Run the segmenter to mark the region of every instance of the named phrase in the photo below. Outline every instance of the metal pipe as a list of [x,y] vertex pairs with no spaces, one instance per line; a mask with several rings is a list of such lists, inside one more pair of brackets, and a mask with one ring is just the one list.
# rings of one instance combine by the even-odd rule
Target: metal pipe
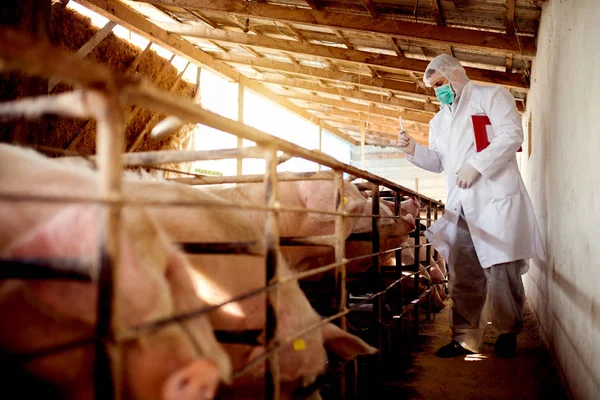
[[[337,270],[335,282],[336,282],[336,293],[338,297],[338,312],[344,312],[347,308],[346,270],[346,264],[342,263],[345,257],[345,239],[344,218],[343,214],[344,210],[344,189],[343,172],[336,170],[333,177],[334,189],[334,202],[336,211],[341,215],[336,215],[335,220],[335,262],[341,264]],[[342,368],[339,375],[340,377],[339,385],[340,397],[342,400],[346,400],[346,368]],[[347,330],[347,321],[345,316],[340,317],[340,328],[345,331]]]
[[94,269],[92,264],[88,262],[83,262],[78,259],[51,259],[31,258],[9,259],[0,258],[0,279],[47,280],[45,279],[60,280],[70,280],[86,282],[90,282],[96,279],[92,272]]
[[[402,268],[403,270],[402,261],[402,250],[395,250],[395,259],[396,263],[395,270],[398,278],[402,277]],[[398,217],[401,213],[401,209],[400,205],[401,201],[401,196],[398,191],[394,191],[394,215]],[[396,309],[402,312],[403,306],[403,291],[402,284],[398,286],[397,294],[399,299],[398,302],[398,306]]]
[[[278,212],[274,210],[266,213],[265,224],[266,270],[266,278],[265,287],[279,281],[279,243]],[[279,188],[277,176],[277,151],[275,147],[270,147],[265,150],[266,171],[264,177],[265,187],[265,202],[267,206],[276,208],[279,204]],[[265,327],[267,350],[278,345],[279,286],[276,286],[274,291],[266,296],[266,320]],[[278,400],[280,396],[280,384],[279,353],[275,352],[268,357],[265,370],[265,400]]]
[[[426,312],[426,320],[430,320],[431,318],[431,310],[432,306],[431,301],[431,297],[429,297]],[[431,251],[431,246],[427,246],[426,249],[426,259],[428,263],[430,261]],[[427,219],[429,220],[431,216],[431,203],[429,202],[426,213],[427,213]],[[427,281],[427,289],[431,289],[431,281],[429,278]],[[427,222],[427,228],[431,227],[431,222]]]
[[[414,285],[416,293],[420,292],[419,291],[420,265],[420,251],[417,245],[420,245],[420,236],[421,232],[420,227],[420,212],[415,220],[416,224],[416,228],[414,232],[415,243],[414,262],[413,267],[415,272],[414,277]],[[415,335],[418,335],[419,327],[419,308],[415,306],[414,311],[414,320],[413,331]]]
[[[98,293],[96,336],[101,337],[112,336],[118,338],[120,333],[118,315],[119,271],[121,267],[120,231],[119,227],[122,205],[117,203],[103,207],[100,241],[100,269]],[[119,200],[121,196],[121,178],[122,172],[120,156],[123,150],[123,135],[125,124],[124,117],[118,97],[112,93],[102,94],[97,92],[91,97],[96,104],[97,137],[98,171],[98,191],[100,197],[112,200]],[[95,399],[121,399],[122,364],[121,355],[121,345],[98,341],[96,345],[94,368]]]
[[[112,205],[118,204],[124,206],[175,207],[195,207],[218,208],[232,208],[259,211],[270,211],[315,214],[338,216],[337,212],[314,209],[310,209],[299,207],[271,207],[245,202],[235,202],[213,201],[209,200],[179,201],[143,200],[138,200],[134,201],[125,199],[105,199],[97,197],[61,196],[35,195],[6,193],[0,192],[0,202],[22,202],[45,203],[91,204]],[[396,220],[403,217],[379,215],[351,214],[342,214],[348,218],[372,218]]]
[[[169,180],[176,182],[189,185],[224,184],[222,183],[252,183],[263,182],[264,175],[260,174],[258,175],[224,176],[206,176],[190,178],[175,178]],[[284,172],[277,174],[279,181],[324,180],[332,180],[332,173],[329,171],[323,171],[321,172],[305,172],[301,173],[291,172]]]
[[[381,361],[381,352],[383,344],[382,319],[382,315],[383,299],[378,296],[375,300],[373,308],[374,314],[374,324],[377,341],[377,347],[380,351],[379,356],[379,361]],[[376,218],[372,218],[372,231],[373,235],[372,242],[372,252],[376,254],[380,252],[380,219]],[[379,184],[373,182],[372,187],[372,215],[379,215],[380,211],[379,192]],[[381,279],[381,271],[380,256],[378,255],[372,258],[373,266],[377,273],[377,290],[381,290],[383,283]]]

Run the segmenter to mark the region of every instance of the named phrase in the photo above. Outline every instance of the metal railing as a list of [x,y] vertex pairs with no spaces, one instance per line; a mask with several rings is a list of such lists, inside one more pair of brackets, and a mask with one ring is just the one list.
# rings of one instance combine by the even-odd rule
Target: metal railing
[[[97,280],[99,285],[97,326],[93,337],[86,337],[33,353],[16,356],[15,360],[23,362],[87,344],[96,343],[95,376],[96,398],[109,399],[120,398],[121,347],[124,343],[168,324],[198,317],[225,305],[268,292],[271,296],[266,296],[265,353],[234,373],[234,377],[243,375],[259,363],[266,360],[265,379],[265,399],[278,399],[280,390],[278,357],[280,348],[309,332],[339,318],[340,328],[347,329],[346,316],[365,303],[372,302],[376,347],[381,351],[384,343],[382,311],[386,295],[393,289],[398,289],[401,309],[400,318],[412,307],[415,332],[419,327],[419,303],[427,298],[432,289],[431,282],[427,282],[427,290],[404,307],[400,282],[412,277],[418,294],[420,271],[419,249],[426,246],[427,261],[431,254],[430,244],[420,245],[421,221],[430,226],[444,208],[443,204],[385,179],[343,163],[323,153],[311,151],[201,108],[189,100],[156,88],[144,80],[112,72],[101,66],[75,57],[70,53],[33,40],[15,31],[0,28],[0,70],[24,72],[50,79],[54,77],[75,85],[81,89],[59,95],[19,100],[0,104],[0,118],[36,118],[47,113],[80,118],[95,118],[97,125],[97,156],[87,157],[98,170],[98,196],[89,198],[66,196],[28,196],[0,193],[0,202],[19,202],[91,203],[103,205],[103,227],[100,242],[99,277],[84,274],[90,269],[77,260],[0,260],[3,267],[0,278],[47,279],[68,277],[79,280]],[[263,241],[236,243],[185,243],[184,248],[191,253],[244,254],[265,257],[266,279],[264,287],[242,294],[223,303],[144,324],[124,331],[116,318],[115,295],[119,289],[116,277],[120,268],[119,226],[121,211],[125,205],[172,207],[197,207],[230,208],[260,211],[266,213]],[[261,176],[177,178],[178,183],[199,184],[262,182],[266,185],[264,205],[236,202],[190,201],[168,202],[154,200],[130,202],[121,195],[122,166],[154,166],[165,163],[226,159],[243,157],[265,158],[266,172]],[[186,122],[202,124],[256,142],[256,147],[233,150],[186,152],[157,152],[122,154],[126,104],[131,104],[177,117]],[[281,285],[333,270],[336,276],[337,313],[288,337],[278,336],[278,292]],[[333,195],[335,211],[280,206],[279,201],[279,181],[308,180],[332,180],[335,188]],[[380,223],[382,218],[394,220],[401,218],[400,205],[403,196],[415,196],[426,208],[426,217],[416,217],[415,245],[381,250]],[[283,245],[326,245],[334,248],[335,263],[282,278],[278,269],[280,253],[278,248]],[[278,226],[279,215],[284,212],[324,214],[336,217],[334,235],[303,238],[280,238]],[[348,292],[346,286],[346,267],[349,263],[370,258],[378,277],[376,291],[352,306],[348,306]],[[345,243],[344,222],[346,218],[372,218],[372,232],[370,237],[357,239],[372,241],[372,253],[350,259],[345,258]],[[372,191],[372,211],[370,215],[345,213],[344,208],[344,186],[343,173],[369,181],[360,188]],[[300,157],[333,169],[327,172],[303,173],[277,173],[276,166],[289,157]],[[396,265],[394,272],[397,277],[390,285],[384,286],[380,256],[395,253]],[[380,215],[380,186],[394,194],[394,216]],[[401,249],[413,248],[415,253],[414,272],[407,276],[402,275]],[[345,398],[345,373],[341,373],[341,394]],[[430,302],[425,318],[430,316]]]

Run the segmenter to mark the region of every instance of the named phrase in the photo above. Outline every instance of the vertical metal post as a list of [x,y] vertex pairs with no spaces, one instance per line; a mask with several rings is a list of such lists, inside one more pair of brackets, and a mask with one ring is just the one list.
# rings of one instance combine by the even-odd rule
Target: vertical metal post
[[[377,348],[380,350],[379,355],[381,361],[381,354],[383,338],[382,331],[382,318],[383,296],[377,296],[373,305],[374,317],[374,326],[377,339]],[[373,254],[380,252],[380,218],[374,217],[372,219],[372,250]],[[372,191],[372,215],[380,215],[380,200],[379,185],[374,183],[371,185]],[[377,290],[379,291],[383,289],[383,287],[380,260],[380,255],[375,255],[372,259],[373,266],[377,273]]]
[[[345,244],[344,215],[336,215],[335,220],[335,263],[343,262],[345,258]],[[338,296],[338,308],[340,312],[347,311],[346,269],[346,265],[344,264],[337,268],[336,277],[336,292]],[[334,201],[336,213],[344,213],[344,192],[343,171],[335,170],[333,179],[335,190]],[[346,375],[347,369],[345,366],[340,373],[340,397],[342,400],[346,399]],[[347,320],[345,315],[340,318],[340,328],[347,331]]]
[[[430,293],[427,297],[426,319],[429,320],[431,319],[431,308],[432,297]],[[427,210],[426,214],[427,222],[426,226],[428,227],[430,226],[431,212],[431,202],[428,202],[427,206]],[[426,246],[426,265],[430,265],[431,253],[431,246]],[[431,268],[429,272],[430,278],[427,284],[428,291],[431,287]]]
[[[275,283],[279,280],[279,270],[278,266],[279,248],[278,211],[268,211],[265,220],[266,273],[266,286]],[[277,176],[277,159],[276,148],[270,147],[265,150],[266,169],[264,182],[266,186],[265,195],[266,205],[270,207],[279,207],[279,192]],[[266,315],[265,332],[268,351],[277,344],[279,301],[279,287],[267,294],[266,305]],[[278,400],[280,395],[279,353],[277,351],[268,357],[265,367],[265,400]]]
[[[416,228],[414,232],[415,243],[414,256],[414,261],[413,270],[416,271],[414,278],[414,286],[418,298],[419,294],[420,267],[420,247],[418,247],[420,244],[420,236],[421,232],[420,227],[420,212],[418,212],[416,220]],[[419,304],[417,303],[414,307],[413,311],[414,319],[414,323],[413,327],[415,336],[418,335],[419,329]]]
[[[396,270],[396,279],[402,278],[403,267],[402,266],[402,259],[401,250],[395,250]],[[402,282],[395,287],[398,287],[396,291],[398,296],[398,308],[400,311],[401,318],[399,322],[402,323],[403,301],[403,291]],[[398,191],[394,191],[394,215],[397,216],[401,215],[401,196]]]
[[[238,82],[238,122],[244,123],[244,87],[241,82]],[[240,155],[237,159],[236,174],[238,176],[242,175],[243,167],[243,159]],[[238,136],[237,141],[237,148],[242,150],[243,146],[243,138]]]
[[[121,352],[118,342],[120,331],[118,323],[118,301],[119,285],[118,278],[121,265],[119,225],[121,213],[121,203],[102,206],[102,221],[99,238],[100,242],[99,262],[100,268],[98,287],[97,316],[96,335],[102,338],[114,337],[117,341],[116,345],[107,340],[96,342],[94,370],[95,399],[118,399],[122,398],[121,387]],[[99,197],[108,200],[121,200],[121,154],[124,149],[123,136],[125,121],[122,109],[116,96],[90,92],[96,114],[97,124],[97,162],[99,174],[98,187]]]

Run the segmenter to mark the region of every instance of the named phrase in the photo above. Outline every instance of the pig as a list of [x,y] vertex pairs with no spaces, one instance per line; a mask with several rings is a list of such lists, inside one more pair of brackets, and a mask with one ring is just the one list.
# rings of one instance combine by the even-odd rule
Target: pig
[[[334,186],[332,181],[308,181],[285,181],[279,183],[279,202],[282,207],[292,207],[314,209],[332,212],[336,211],[334,200]],[[281,212],[279,216],[278,225],[281,237],[295,237],[329,235],[335,234],[335,216],[326,214]],[[323,263],[334,258],[334,251],[332,247],[324,246],[288,246],[281,249],[286,261],[291,268],[297,271],[301,271],[311,266],[324,265]],[[239,185],[232,187],[217,187],[203,188],[202,190],[215,194],[224,199],[234,201],[245,201],[264,206],[265,188],[263,183]],[[357,214],[362,211],[367,201],[354,185],[344,181],[344,211],[349,214]],[[264,225],[264,213],[246,210],[244,218],[252,224],[262,229]],[[344,218],[343,238],[347,238],[351,232],[355,232],[356,218]]]
[[[406,214],[399,219],[383,218],[380,219],[380,251],[384,251],[400,247],[407,237],[409,233],[415,229],[415,221],[413,215]],[[368,241],[363,241],[357,242],[351,241],[346,243],[346,258],[350,259],[373,253],[372,242]],[[349,275],[363,272],[372,265],[372,261],[369,257],[364,259],[353,261],[347,265],[347,272]],[[357,224],[353,233],[372,232],[372,218],[358,218]],[[380,201],[380,214],[386,216],[393,216],[393,209],[390,209],[387,202]],[[396,257],[393,251],[391,253],[380,256],[380,265],[384,265],[390,260]],[[365,205],[362,212],[364,214],[372,214],[372,199],[369,199]]]
[[[230,381],[231,363],[223,348],[217,343],[208,319],[201,317],[155,329],[123,342],[123,393],[130,399],[186,399],[214,397],[220,379]],[[142,208],[124,207],[119,239],[122,248],[116,301],[118,325],[127,332],[131,328],[206,306],[195,294],[189,271],[192,267],[182,253],[172,245],[151,217]],[[57,280],[28,280],[13,279],[0,282],[0,318],[3,328],[0,333],[0,350],[7,353],[31,353],[76,339],[93,335],[97,318],[96,309],[97,284]],[[88,261],[96,260],[100,215],[99,206],[58,203],[0,202],[0,256],[8,258],[77,258]],[[62,195],[90,197],[96,194],[96,176],[90,171],[60,165],[32,151],[2,144],[0,148],[0,184],[3,194],[45,196]],[[52,384],[64,399],[93,399],[93,344],[70,350],[34,359],[24,366],[26,371]]]
[[[227,202],[218,196],[184,185],[171,182],[142,180],[129,176],[123,181],[123,195],[127,201],[162,201],[212,203],[221,206],[216,208],[194,207],[146,207],[145,210],[173,242],[215,242],[252,241],[261,244],[264,240],[264,233],[251,222],[246,220],[244,210],[225,207]],[[215,255],[188,255],[191,264],[187,271],[191,276],[197,298],[205,304],[215,305],[263,286],[265,282],[265,264],[264,257],[244,255],[231,256]],[[281,376],[283,383],[291,388],[299,379],[309,383],[324,370],[326,363],[326,349],[346,359],[362,354],[373,354],[376,350],[358,338],[343,331],[329,322],[321,328],[302,336],[299,342],[283,346],[281,357]],[[294,280],[280,286],[280,301],[278,338],[284,339],[303,329],[318,323],[320,318],[310,305]],[[252,329],[263,330],[265,320],[265,294],[242,301],[233,302],[210,312],[208,316],[214,328],[230,331]],[[237,399],[260,388],[262,383],[263,367],[260,363],[257,368],[233,382],[233,386],[223,389]],[[230,357],[233,368],[239,369],[264,351],[262,346],[224,344],[225,349]],[[38,155],[35,160],[29,160],[29,164],[41,171],[62,169],[63,174],[57,182],[66,182],[64,174],[83,174],[81,166],[75,170],[66,163],[57,163]],[[280,276],[287,276],[291,273],[284,259],[277,253]],[[81,188],[85,182],[79,182]]]
[[[250,212],[236,208],[147,208],[173,240],[193,242],[251,242],[262,243],[264,239],[263,226],[249,217]],[[291,390],[294,383],[301,379],[309,383],[325,370],[326,350],[346,359],[365,354],[373,354],[376,350],[358,338],[343,331],[329,322],[321,328],[304,335],[299,342],[285,345],[280,354],[281,370],[280,375],[284,386]],[[188,255],[193,267],[194,282],[199,298],[210,304],[220,304],[234,297],[263,287],[265,283],[265,261],[263,257],[244,255],[229,256],[215,255]],[[283,339],[319,322],[321,318],[312,307],[295,280],[280,285],[279,338]],[[125,187],[129,197],[135,200],[149,199],[165,201],[186,201],[211,202],[225,205],[228,201],[210,192],[174,182],[134,180],[128,180]],[[263,330],[265,323],[265,293],[245,300],[231,303],[210,313],[213,328],[231,331],[252,330]],[[263,386],[264,364],[259,364],[258,368],[251,370],[248,375],[240,377],[222,395],[238,398],[248,395],[259,397]],[[264,352],[263,346],[256,347],[239,344],[224,344],[231,358],[234,369],[239,369]],[[292,272],[283,256],[277,251],[277,264],[281,278],[292,276]],[[211,230],[199,229],[198,223],[211,226]],[[304,226],[310,226],[314,221],[304,220]]]

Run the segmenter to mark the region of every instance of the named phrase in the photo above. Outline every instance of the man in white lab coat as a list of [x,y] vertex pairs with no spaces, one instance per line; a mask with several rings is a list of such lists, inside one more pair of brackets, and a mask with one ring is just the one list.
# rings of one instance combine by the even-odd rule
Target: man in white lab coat
[[[527,259],[544,256],[545,251],[532,206],[517,165],[516,154],[523,141],[522,123],[514,99],[510,92],[500,86],[479,86],[469,80],[464,69],[458,60],[448,55],[440,55],[429,64],[424,75],[425,85],[433,87],[442,107],[429,124],[429,149],[419,145],[404,132],[400,133],[398,143],[410,162],[424,169],[437,173],[444,172],[447,189],[446,212],[426,233],[427,238],[448,262],[450,297],[452,301],[451,314],[452,341],[438,350],[437,355],[441,357],[453,357],[480,351],[487,323],[487,308],[492,312],[492,323],[499,334],[495,347],[496,356],[513,357],[516,351],[516,337],[522,327],[524,291],[521,275],[528,271]],[[488,145],[479,135],[476,147],[472,115],[490,119],[487,128]]]

